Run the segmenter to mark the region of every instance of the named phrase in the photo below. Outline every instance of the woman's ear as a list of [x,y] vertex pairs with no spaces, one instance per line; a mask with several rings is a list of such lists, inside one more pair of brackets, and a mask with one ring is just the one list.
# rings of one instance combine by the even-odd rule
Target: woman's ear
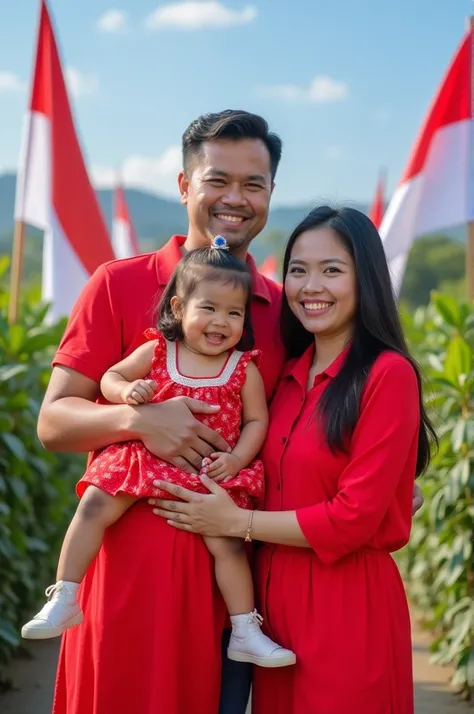
[[182,316],[182,303],[180,299],[177,295],[175,295],[171,298],[170,303],[170,305],[173,316],[176,320],[180,320]]

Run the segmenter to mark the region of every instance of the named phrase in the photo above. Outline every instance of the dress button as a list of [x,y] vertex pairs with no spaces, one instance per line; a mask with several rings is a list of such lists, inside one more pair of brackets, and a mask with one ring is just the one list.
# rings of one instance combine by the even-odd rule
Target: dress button
[[283,437],[282,439],[282,443],[285,444],[287,441],[287,437]]

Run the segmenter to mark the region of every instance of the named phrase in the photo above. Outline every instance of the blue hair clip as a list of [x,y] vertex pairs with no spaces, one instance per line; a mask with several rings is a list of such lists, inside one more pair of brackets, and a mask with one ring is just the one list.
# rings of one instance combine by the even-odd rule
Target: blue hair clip
[[219,235],[212,240],[211,247],[218,250],[229,250],[229,246],[225,238]]

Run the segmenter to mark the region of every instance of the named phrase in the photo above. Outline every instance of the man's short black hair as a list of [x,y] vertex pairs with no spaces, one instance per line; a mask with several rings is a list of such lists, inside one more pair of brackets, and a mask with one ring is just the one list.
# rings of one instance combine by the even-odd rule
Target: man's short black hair
[[221,112],[202,115],[192,122],[183,134],[182,141],[183,167],[187,174],[192,169],[192,160],[198,157],[203,143],[209,141],[221,139],[239,140],[248,139],[260,139],[269,151],[272,180],[274,179],[281,158],[282,148],[282,141],[278,135],[270,131],[267,121],[261,116],[241,110],[225,110]]

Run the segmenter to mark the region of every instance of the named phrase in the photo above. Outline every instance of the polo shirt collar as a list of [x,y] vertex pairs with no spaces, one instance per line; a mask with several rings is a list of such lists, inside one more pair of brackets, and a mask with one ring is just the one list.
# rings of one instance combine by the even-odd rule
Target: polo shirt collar
[[[182,257],[182,247],[186,240],[186,236],[178,235],[174,235],[162,248],[157,251],[157,263],[156,261],[158,283],[161,287],[167,285],[176,266]],[[253,295],[270,303],[271,301],[271,296],[266,282],[263,276],[259,273],[254,260],[252,256],[248,253],[246,261],[252,277]]]
[[[306,390],[308,381],[308,377],[315,354],[315,345],[313,342],[299,358],[291,361],[288,366],[283,375],[285,377],[289,377],[294,379]],[[338,375],[344,363],[350,348],[350,343],[344,349],[323,372],[317,375],[316,380],[321,382],[324,376],[333,379]]]

